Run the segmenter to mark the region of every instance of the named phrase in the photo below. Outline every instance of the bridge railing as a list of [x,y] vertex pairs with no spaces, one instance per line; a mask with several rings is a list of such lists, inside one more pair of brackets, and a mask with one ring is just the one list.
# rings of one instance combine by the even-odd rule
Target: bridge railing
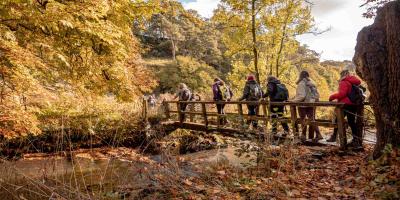
[[[204,128],[204,130],[225,130],[220,123],[220,119],[224,118],[228,115],[232,115],[236,116],[240,119],[239,123],[243,126],[245,123],[243,119],[264,121],[266,130],[268,127],[268,123],[272,120],[270,116],[270,106],[284,106],[290,108],[290,118],[281,117],[273,120],[289,122],[290,123],[295,137],[299,137],[298,124],[331,127],[337,128],[340,142],[340,147],[345,150],[347,141],[345,128],[344,111],[344,103],[328,102],[323,101],[310,103],[300,102],[302,103],[286,102],[253,101],[222,101],[218,102],[212,101],[164,101],[163,104],[165,117],[170,121],[172,118],[172,114],[177,114],[179,120],[175,122],[182,127],[188,127],[195,122],[196,116],[200,116],[202,120],[201,124]],[[334,108],[336,117],[337,118],[336,122],[331,120],[313,119],[308,119],[302,122],[297,115],[297,107],[311,107],[315,108],[320,107],[330,107]],[[208,109],[211,105],[215,105],[217,104],[236,105],[235,112],[227,112],[223,114],[219,114]],[[257,105],[262,112],[258,112],[254,117],[244,113],[243,105]],[[210,117],[217,117],[216,126],[210,124]],[[188,109],[184,110],[180,109],[181,105],[191,105]],[[193,109],[197,106],[200,106],[200,112]],[[359,126],[363,126],[362,122],[357,122]],[[176,106],[176,110],[171,109]],[[184,116],[190,116],[188,118]]]

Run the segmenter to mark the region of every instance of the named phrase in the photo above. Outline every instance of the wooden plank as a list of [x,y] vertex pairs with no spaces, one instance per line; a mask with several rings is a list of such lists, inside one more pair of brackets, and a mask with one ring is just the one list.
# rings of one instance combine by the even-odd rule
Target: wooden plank
[[343,108],[339,107],[338,107],[335,109],[337,120],[338,133],[340,144],[340,149],[344,150],[346,149],[347,141],[346,133],[344,123],[344,113]]
[[207,129],[208,125],[207,112],[206,108],[206,104],[205,103],[201,103],[202,107],[203,118],[204,122],[204,125]]
[[291,119],[291,123],[293,134],[295,138],[299,138],[299,132],[295,130],[299,130],[297,128],[297,110],[296,106],[292,105],[290,107]]

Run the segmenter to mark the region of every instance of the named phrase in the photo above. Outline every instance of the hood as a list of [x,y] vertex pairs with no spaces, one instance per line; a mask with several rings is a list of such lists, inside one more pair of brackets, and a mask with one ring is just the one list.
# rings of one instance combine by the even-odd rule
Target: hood
[[306,85],[310,87],[316,87],[315,82],[311,79],[307,80],[306,78]]
[[274,80],[270,80],[268,83],[280,84],[281,83],[280,80],[276,79],[272,79]]
[[355,76],[350,75],[345,77],[341,80],[343,81],[347,81],[354,85],[359,85],[361,84],[361,80]]

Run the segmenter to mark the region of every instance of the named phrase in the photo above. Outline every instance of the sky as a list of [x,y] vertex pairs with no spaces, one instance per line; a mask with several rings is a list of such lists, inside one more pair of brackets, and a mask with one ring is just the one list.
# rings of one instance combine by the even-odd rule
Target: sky
[[[330,31],[316,36],[309,34],[299,36],[298,39],[301,43],[309,46],[309,48],[321,53],[321,60],[351,60],[354,54],[354,49],[358,32],[364,27],[373,23],[372,19],[363,18],[362,14],[366,8],[359,8],[363,1],[361,0],[311,0],[314,4],[312,11],[315,21],[315,23],[320,30],[323,30],[330,27]],[[216,8],[220,0],[180,0],[185,8],[197,10],[199,14],[205,17],[211,17],[215,8]]]

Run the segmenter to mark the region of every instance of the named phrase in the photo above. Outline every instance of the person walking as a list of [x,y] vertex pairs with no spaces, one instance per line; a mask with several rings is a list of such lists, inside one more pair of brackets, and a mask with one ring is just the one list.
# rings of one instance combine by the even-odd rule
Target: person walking
[[[350,74],[349,70],[344,70],[340,73],[341,79],[340,77],[338,91],[329,97],[329,101],[337,100],[337,101],[345,104],[344,109],[344,115],[347,119],[349,127],[350,126],[353,138],[351,142],[347,146],[358,148],[362,148],[362,135],[358,135],[358,132],[356,122],[356,114],[358,110],[358,104],[362,103],[364,99],[358,95],[364,95],[356,92],[361,84],[361,80],[354,76]],[[330,142],[335,142],[337,137],[337,128],[335,128],[333,133],[327,141]],[[362,99],[361,102],[357,102],[357,99]]]
[[[264,93],[263,98],[265,98],[269,97],[270,102],[283,102],[288,100],[289,96],[289,94],[287,89],[285,85],[280,82],[277,78],[273,76],[269,76],[267,79],[267,90],[265,94]],[[271,105],[270,108],[271,115],[272,121],[272,133],[277,135],[278,118],[282,117],[284,113],[284,106]],[[284,132],[282,136],[286,136],[289,132],[289,127],[287,123],[285,122],[281,122],[281,124],[284,130]]]
[[[247,76],[247,80],[245,86],[243,90],[243,94],[241,98],[240,97],[238,101],[246,100],[247,101],[257,101],[261,99],[263,95],[262,90],[260,86],[255,79],[255,75],[251,74]],[[248,111],[248,115],[251,117],[252,116],[256,116],[258,112],[258,105],[251,104],[247,104]],[[252,119],[247,121],[249,125],[251,124],[253,128],[257,128],[258,125],[257,120]]]
[[[187,86],[186,84],[182,83],[181,82],[178,86],[178,90],[174,98],[174,99],[179,98],[179,101],[187,101],[191,100],[192,96],[192,94],[190,90]],[[185,112],[187,105],[187,103],[179,103],[180,108],[179,108],[181,112]],[[182,123],[184,121],[185,115],[184,113],[181,113],[179,117],[180,122]]]
[[[319,101],[319,93],[316,87],[314,82],[310,79],[308,71],[302,71],[299,76],[297,83],[296,96],[290,102],[314,102]],[[302,125],[302,133],[300,139],[304,142],[306,139],[306,135],[307,129],[306,120],[315,121],[315,107],[299,106],[298,109],[299,114]],[[308,126],[309,132],[309,139],[314,139],[312,140],[317,141],[323,138],[320,133],[318,126],[315,126],[311,124]],[[316,137],[314,137],[314,132],[316,132]]]
[[[233,95],[233,94],[230,88],[219,78],[215,78],[214,80],[214,84],[212,86],[213,95],[213,99],[216,103],[217,110],[218,114],[225,114],[224,109],[226,104],[220,102],[230,101]],[[226,118],[222,117],[219,118],[220,121],[218,122],[222,125],[225,124],[226,120]]]

